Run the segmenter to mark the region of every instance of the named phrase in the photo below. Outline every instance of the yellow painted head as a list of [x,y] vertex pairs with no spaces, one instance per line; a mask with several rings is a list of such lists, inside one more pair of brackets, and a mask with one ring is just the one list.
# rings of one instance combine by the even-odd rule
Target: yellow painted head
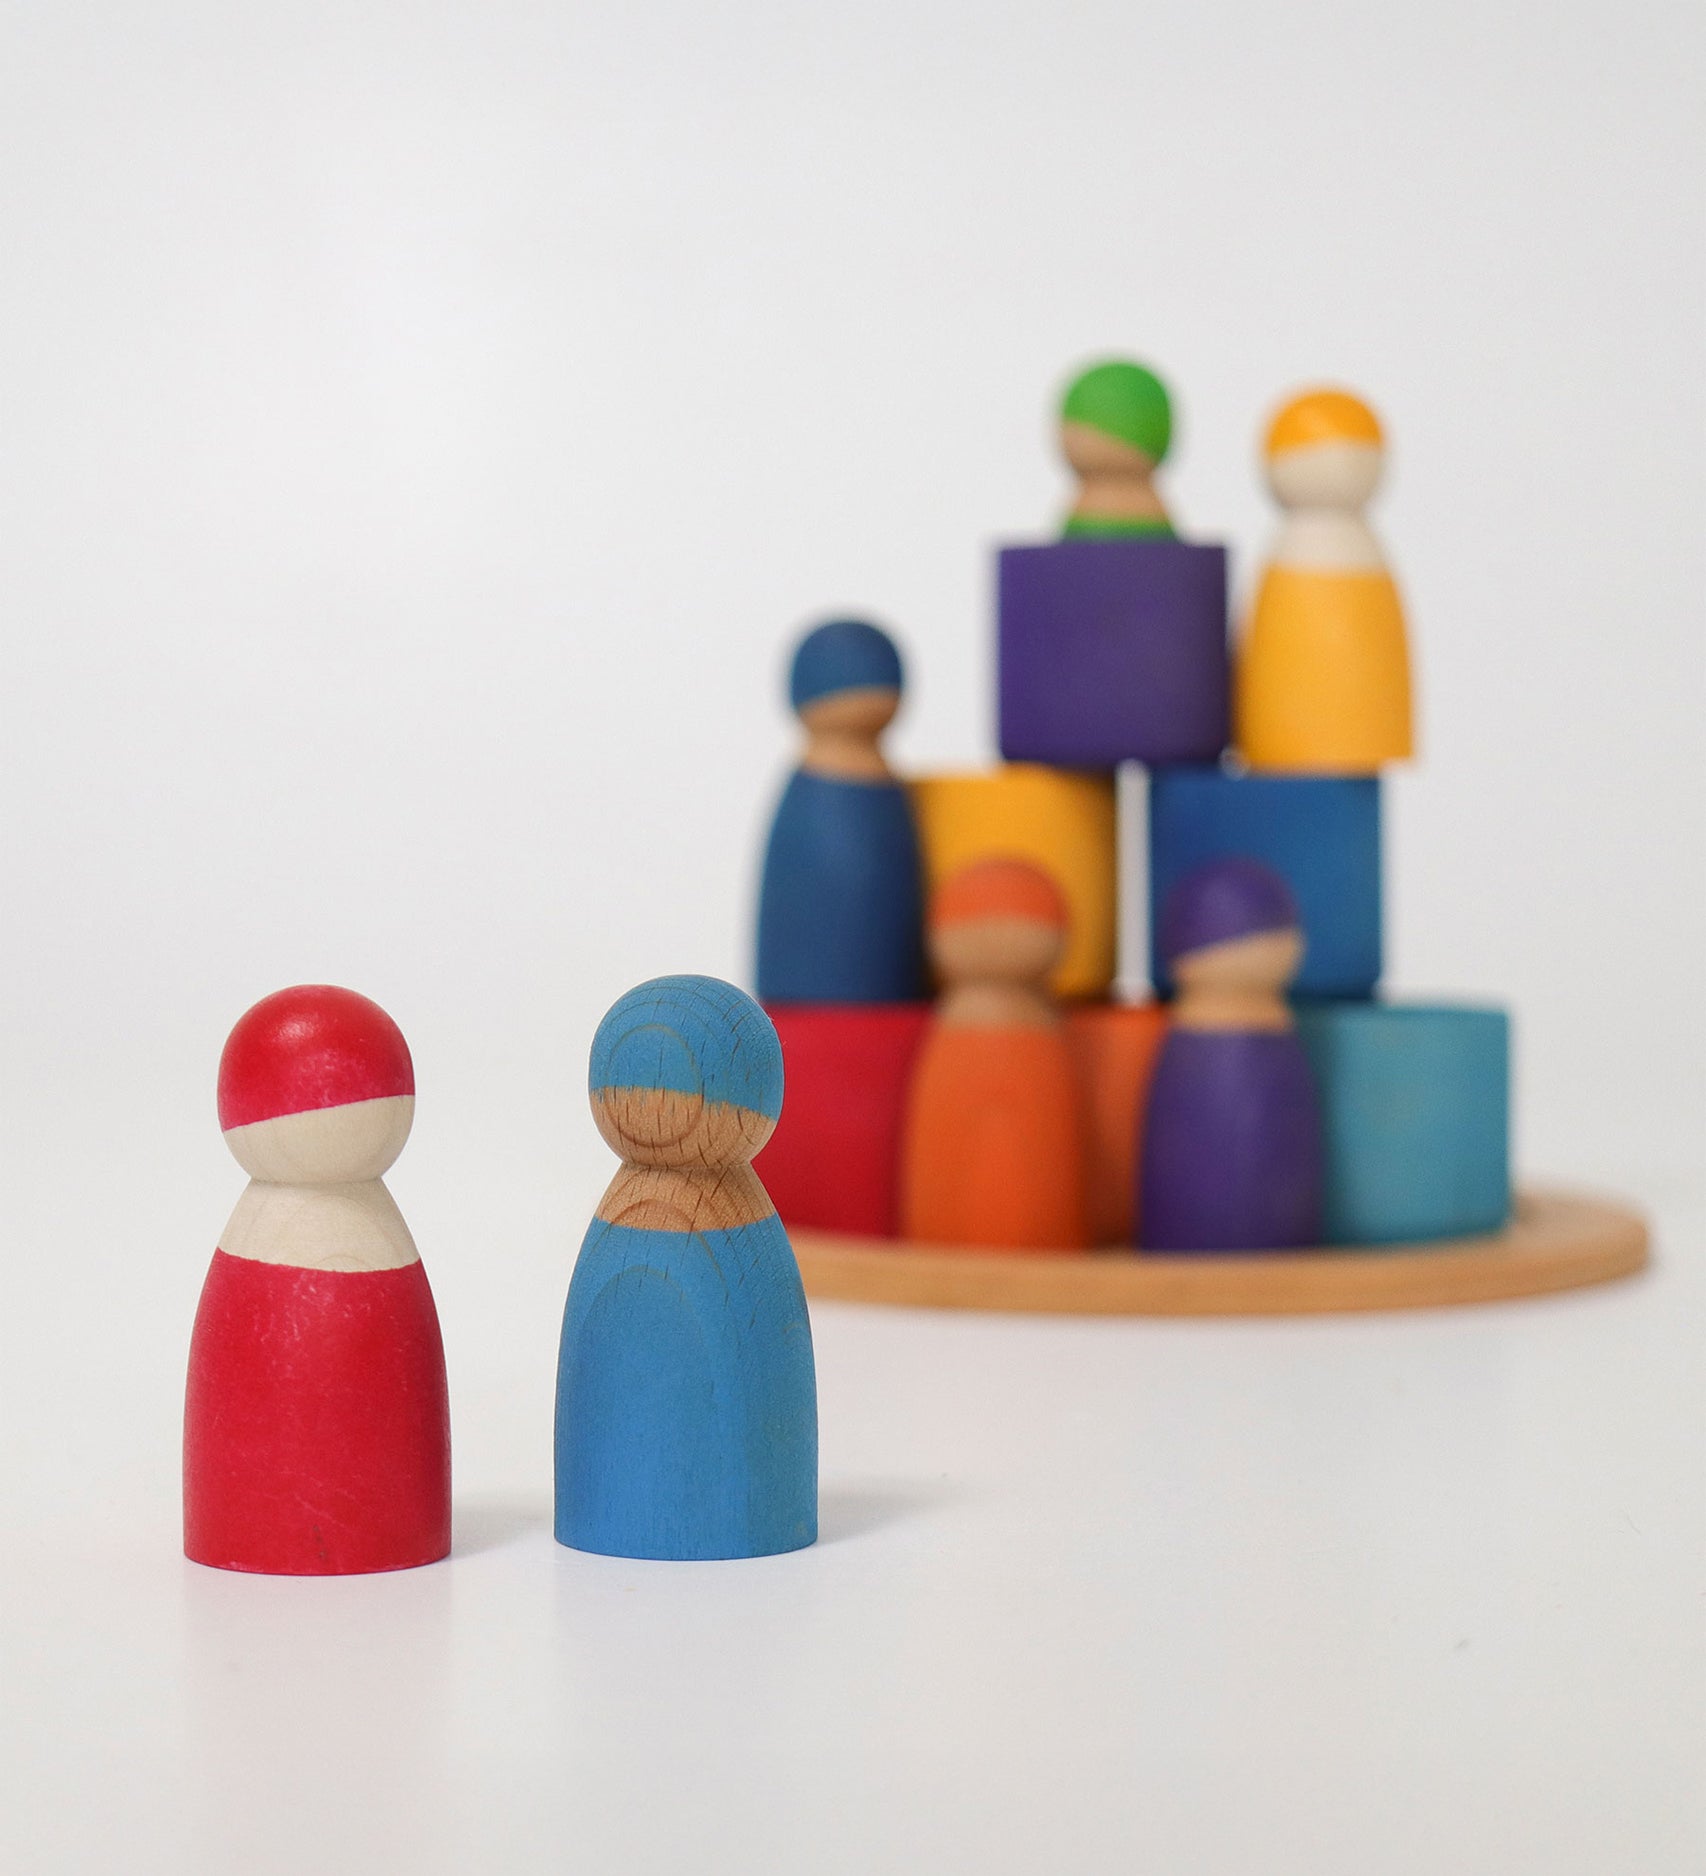
[[1380,422],[1371,407],[1356,395],[1335,388],[1318,388],[1297,396],[1283,406],[1272,419],[1265,438],[1264,453],[1268,458],[1290,450],[1335,443],[1352,443],[1380,447],[1384,440]]
[[1319,388],[1297,396],[1281,408],[1270,424],[1264,441],[1264,470],[1269,489],[1285,509],[1324,507],[1354,512],[1367,502],[1381,481],[1384,457],[1382,428],[1372,409],[1357,396],[1339,389]]

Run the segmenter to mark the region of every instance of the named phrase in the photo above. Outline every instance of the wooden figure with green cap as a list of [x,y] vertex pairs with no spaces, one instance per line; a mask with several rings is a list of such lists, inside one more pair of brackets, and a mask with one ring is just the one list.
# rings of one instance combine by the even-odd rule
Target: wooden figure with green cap
[[1108,360],[1089,367],[1071,382],[1062,401],[1059,426],[1062,451],[1080,486],[1063,528],[1065,538],[1170,538],[1174,529],[1152,479],[1169,448],[1172,426],[1170,398],[1159,378],[1145,366],[1129,360]]

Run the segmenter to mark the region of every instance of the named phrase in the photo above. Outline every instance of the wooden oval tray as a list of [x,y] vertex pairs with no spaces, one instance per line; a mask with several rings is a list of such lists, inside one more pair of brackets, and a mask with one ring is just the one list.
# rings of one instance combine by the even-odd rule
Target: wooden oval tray
[[1639,1214],[1615,1201],[1538,1190],[1518,1195],[1512,1223],[1498,1235],[1415,1244],[1246,1255],[1170,1255],[1116,1251],[1022,1254],[934,1246],[792,1228],[789,1234],[810,1296],[913,1306],[1067,1314],[1198,1315],[1276,1315],[1457,1305],[1548,1293],[1611,1280],[1639,1271],[1648,1260],[1648,1229]]

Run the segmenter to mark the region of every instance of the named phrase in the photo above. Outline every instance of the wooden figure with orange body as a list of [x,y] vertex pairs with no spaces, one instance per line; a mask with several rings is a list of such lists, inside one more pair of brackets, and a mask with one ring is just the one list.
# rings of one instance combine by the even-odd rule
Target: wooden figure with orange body
[[1413,753],[1411,682],[1404,612],[1381,548],[1361,511],[1380,483],[1384,442],[1378,419],[1361,399],[1339,390],[1316,390],[1292,400],[1273,419],[1264,445],[1267,480],[1286,517],[1259,586],[1235,671],[1235,741],[1251,769],[1326,774],[1367,774]]
[[903,1141],[901,1235],[921,1242],[1043,1251],[1086,1248],[1085,1135],[1080,1091],[1066,1037],[1046,985],[1064,944],[1068,912],[1060,890],[1048,876],[1026,862],[996,857],[975,863],[948,878],[930,901],[929,953],[945,988],[914,1072]]
[[444,1356],[435,1306],[413,1239],[381,1178],[407,1140],[414,1113],[414,1074],[407,1043],[385,1011],[352,991],[320,984],[281,991],[252,1007],[231,1031],[218,1072],[218,1110],[227,1145],[251,1179],[222,1235],[202,1292],[190,1349],[184,1435],[184,1551],[194,1561],[231,1570],[294,1575],[333,1575],[400,1569],[441,1559],[450,1547],[450,1447]]

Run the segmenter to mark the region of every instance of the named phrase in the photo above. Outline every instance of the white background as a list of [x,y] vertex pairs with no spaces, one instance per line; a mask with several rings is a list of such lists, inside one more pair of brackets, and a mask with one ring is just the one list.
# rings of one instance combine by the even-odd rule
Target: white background
[[[1695,1872],[1706,1858],[1702,1121],[1702,26],[1668,5],[756,5],[20,4],[0,14],[0,1069],[5,1097],[0,1334],[0,1866],[24,1869],[736,1869]],[[897,630],[914,678],[895,753],[915,767],[990,755],[989,547],[1049,530],[1065,497],[1046,422],[1061,374],[1109,349],[1152,359],[1178,394],[1168,494],[1186,531],[1230,540],[1246,581],[1269,521],[1252,454],[1272,402],[1323,375],[1365,390],[1393,437],[1392,479],[1374,514],[1409,597],[1425,754],[1389,791],[1389,954],[1396,987],[1508,997],[1519,1019],[1519,1155],[1526,1170],[1627,1190],[1661,1213],[1658,1273],[1620,1292],[1448,1318],[1247,1326],[1001,1323],[819,1309],[826,1542],[807,1557],[745,1568],[650,1570],[570,1557],[545,1535],[553,1339],[573,1248],[610,1165],[583,1107],[586,1043],[616,993],[664,969],[745,975],[756,843],[793,739],[779,697],[787,640],[814,613],[860,607]],[[449,1567],[370,1583],[283,1585],[218,1578],[176,1558],[176,1443],[184,1346],[205,1261],[241,1181],[216,1136],[212,1078],[226,1028],[261,993],[317,978],[356,985],[390,1008],[415,1049],[420,1121],[392,1180],[438,1290],[456,1390],[460,1555]]]

